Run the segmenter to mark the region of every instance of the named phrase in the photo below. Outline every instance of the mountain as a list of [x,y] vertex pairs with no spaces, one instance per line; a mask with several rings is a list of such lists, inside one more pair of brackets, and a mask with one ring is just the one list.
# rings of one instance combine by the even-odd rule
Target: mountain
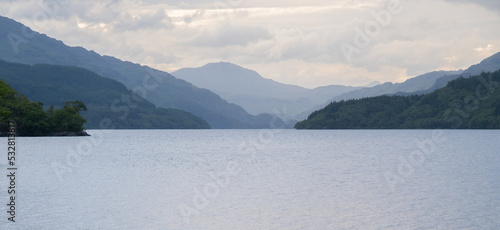
[[382,95],[389,95],[393,94],[400,95],[425,94],[429,93],[435,90],[446,86],[448,82],[458,78],[461,76],[466,77],[474,75],[478,75],[484,72],[492,72],[500,69],[500,52],[485,59],[478,64],[472,66],[465,70],[451,71],[435,71],[412,78],[402,83],[398,83],[394,84],[389,82],[377,86],[351,91],[333,98],[329,101],[336,101],[353,99],[357,99]]
[[364,88],[348,92],[333,98],[331,101],[336,101],[353,99],[357,99],[376,96],[388,94],[393,94],[401,92],[414,92],[422,90],[426,90],[433,86],[437,79],[447,75],[456,75],[461,73],[464,71],[461,70],[457,71],[436,71],[428,73],[409,79],[402,83],[398,83],[394,84],[389,82],[374,86],[375,87]]
[[176,77],[190,82],[196,86],[201,88],[205,88],[215,92],[227,101],[240,105],[247,111],[252,114],[269,113],[276,109],[282,111],[284,107],[289,117],[309,109],[316,105],[324,103],[329,99],[335,96],[358,88],[354,87],[334,85],[309,89],[293,85],[283,84],[263,77],[255,71],[247,69],[231,63],[223,62],[211,63],[198,68],[184,68],[171,73]]
[[467,78],[462,77],[449,82],[446,87],[437,90],[429,94],[423,95],[399,96],[381,96],[337,102],[333,102],[321,110],[314,112],[305,120],[297,123],[295,128],[300,129],[437,129],[500,129],[500,82],[500,70],[492,73],[483,73],[478,76]]
[[304,112],[297,116],[300,119],[305,119],[309,115],[315,111],[323,108],[333,101],[337,101],[363,98],[376,96],[390,94],[406,95],[410,95],[419,89],[427,89],[433,85],[436,80],[446,74],[453,74],[460,73],[463,71],[438,71],[432,72],[409,79],[402,83],[398,83],[394,84],[390,82],[387,82],[382,84],[379,82],[373,82],[362,88],[350,91],[330,99],[323,103],[319,104],[312,108]]
[[382,83],[378,81],[374,81],[364,86],[365,87],[372,87],[382,84]]
[[496,71],[500,69],[500,52],[485,59],[479,63],[471,66],[460,74],[451,75],[447,75],[440,78],[436,80],[435,84],[431,87],[429,89],[418,92],[419,93],[428,93],[440,88],[446,86],[449,81],[459,78],[460,76],[464,77],[468,77],[481,74],[483,72],[492,72]]
[[428,94],[438,89],[446,86],[449,82],[462,76],[478,75],[482,72],[491,72],[500,69],[500,53],[499,53],[487,58],[478,64],[472,66],[465,70],[451,71],[435,71],[412,78],[402,83],[398,83],[394,84],[389,82],[371,87],[364,88],[348,92],[333,98],[327,103],[317,106],[303,113],[298,117],[306,117],[310,114],[325,107],[331,102],[374,97],[384,95],[394,95],[403,96]]
[[59,66],[43,64],[32,65],[17,64],[0,61],[0,79],[6,82],[16,90],[25,95],[29,100],[41,102],[47,106],[52,105],[61,106],[68,101],[81,101],[87,107],[87,111],[80,114],[87,120],[86,128],[95,129],[101,128],[102,121],[109,121],[113,124],[105,128],[132,129],[195,129],[210,128],[208,124],[202,119],[182,110],[157,108],[154,104],[145,100],[129,90],[120,82],[102,77],[90,71],[77,67]]
[[497,53],[485,59],[479,63],[475,65],[473,65],[464,71],[461,75],[462,76],[467,77],[481,74],[483,72],[492,72],[496,71],[500,69],[500,52]]
[[[0,16],[0,59],[10,62],[29,64],[48,64],[80,67],[96,73],[101,76],[119,81],[129,89],[139,94],[159,107],[181,109],[203,118],[214,128],[269,128],[273,115],[263,114],[256,116],[248,114],[244,109],[237,105],[229,103],[216,94],[206,89],[198,88],[187,82],[176,78],[165,72],[153,69],[149,67],[123,61],[113,57],[100,55],[95,52],[79,47],[69,47],[62,42],[36,32],[13,20]],[[280,119],[278,127],[282,127],[283,123]]]

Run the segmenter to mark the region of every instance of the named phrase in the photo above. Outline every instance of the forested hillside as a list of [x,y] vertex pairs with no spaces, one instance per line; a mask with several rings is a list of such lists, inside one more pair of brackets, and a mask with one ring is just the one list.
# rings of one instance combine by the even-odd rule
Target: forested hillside
[[478,76],[467,78],[460,78],[452,81],[445,87],[425,95],[403,96],[382,96],[353,100],[334,102],[324,108],[313,113],[307,119],[296,124],[294,128],[301,129],[433,129],[437,128],[444,129],[500,129],[500,71],[490,73],[483,73]]
[[90,71],[75,67],[48,65],[32,65],[16,64],[0,61],[0,79],[5,81],[15,89],[33,101],[40,101],[47,105],[61,106],[66,101],[80,100],[85,104],[88,110],[82,114],[87,120],[86,128],[92,129],[101,128],[100,124],[103,120],[112,121],[112,125],[103,128],[136,129],[184,129],[209,128],[208,124],[202,119],[182,110],[157,108],[154,104],[142,98],[138,95],[128,90],[123,84],[111,79],[104,78]]

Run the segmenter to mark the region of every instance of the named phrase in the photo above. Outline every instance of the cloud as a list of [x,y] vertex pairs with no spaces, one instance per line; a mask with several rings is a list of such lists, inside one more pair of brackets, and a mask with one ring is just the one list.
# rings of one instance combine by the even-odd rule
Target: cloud
[[500,1],[496,0],[445,0],[447,1],[457,3],[467,3],[479,5],[491,10],[495,11],[500,12]]
[[265,29],[260,27],[252,26],[241,26],[237,27],[227,24],[216,27],[214,30],[205,30],[196,35],[194,38],[187,42],[187,44],[196,46],[213,47],[240,46],[245,46],[251,43],[257,42],[261,40],[266,40],[271,38],[270,33]]
[[[366,24],[375,20],[373,14],[387,9],[389,0],[338,0],[334,1],[314,0],[307,1],[291,0],[189,0],[112,0],[90,1],[46,0],[0,1],[0,14],[17,20],[33,29],[63,41],[68,45],[81,46],[103,54],[169,71],[185,67],[201,66],[209,62],[228,61],[256,70],[266,77],[281,81],[311,87],[329,84],[363,85],[375,80],[397,82],[413,76],[440,69],[456,69],[465,68],[500,50],[500,32],[498,28],[500,21],[500,1],[446,0],[400,0],[404,12],[392,16],[389,25],[381,28],[380,33],[372,37],[368,45],[352,56],[352,61],[348,63],[339,46],[344,43],[352,44],[356,34],[355,29],[365,30]],[[60,3],[56,6],[44,4]],[[37,15],[45,15],[34,20]]]
[[172,29],[174,26],[170,18],[166,14],[164,10],[160,9],[161,10],[152,11],[134,15],[130,13],[126,13],[119,18],[119,20],[114,21],[114,27],[118,30],[139,30],[155,28],[158,29]]
[[480,47],[473,49],[478,53],[484,55],[492,55],[492,51],[494,50],[495,46],[491,44],[489,44],[485,47]]
[[[367,47],[360,50],[360,54],[353,54],[351,65],[358,67],[365,67],[372,71],[381,70],[380,66],[388,65],[408,69],[408,76],[414,76],[435,70],[444,69],[456,69],[465,68],[480,61],[495,52],[494,46],[489,54],[474,52],[473,49],[486,44],[500,44],[500,31],[493,29],[493,24],[500,22],[498,14],[492,13],[481,7],[473,7],[463,4],[454,4],[444,1],[424,1],[402,1],[403,11],[400,15],[395,15],[387,27],[381,29],[380,34],[372,38]],[[351,43],[354,35],[350,35],[346,41]]]

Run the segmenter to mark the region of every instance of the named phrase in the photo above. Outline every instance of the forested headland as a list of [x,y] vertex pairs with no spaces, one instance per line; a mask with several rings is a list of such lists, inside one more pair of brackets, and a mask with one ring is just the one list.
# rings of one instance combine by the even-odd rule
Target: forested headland
[[437,90],[431,93],[423,95],[397,96],[386,95],[382,96],[352,100],[333,102],[324,108],[313,113],[304,121],[299,122],[295,125],[295,129],[500,129],[500,71],[490,73],[483,73],[478,76],[467,78],[459,78],[448,83],[446,87]]

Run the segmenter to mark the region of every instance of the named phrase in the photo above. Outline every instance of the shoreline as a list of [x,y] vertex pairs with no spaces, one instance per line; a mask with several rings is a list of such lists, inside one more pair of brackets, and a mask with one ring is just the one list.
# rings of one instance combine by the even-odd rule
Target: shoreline
[[[19,137],[77,137],[88,136],[92,136],[85,131],[80,131],[82,132],[57,132],[46,135],[35,136],[31,135],[19,135],[17,134],[14,136]],[[0,132],[0,137],[8,137],[9,135],[9,133],[8,132],[4,133],[5,132]]]

